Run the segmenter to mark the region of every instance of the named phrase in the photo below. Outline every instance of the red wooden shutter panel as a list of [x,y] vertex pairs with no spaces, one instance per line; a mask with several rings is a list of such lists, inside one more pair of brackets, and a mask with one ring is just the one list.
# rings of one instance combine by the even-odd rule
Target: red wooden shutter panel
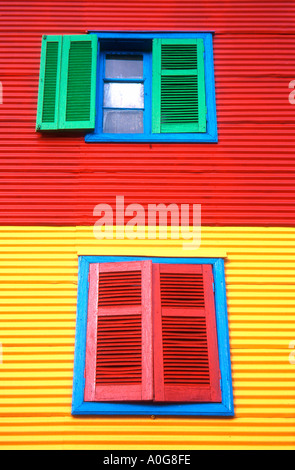
[[154,365],[155,401],[172,402],[221,402],[221,395],[217,339],[212,269],[211,265],[153,265],[154,305]]
[[153,400],[152,345],[152,303],[151,298],[152,265],[151,261],[138,262],[90,264],[89,299],[87,330],[87,342],[85,378],[85,401],[122,401]]

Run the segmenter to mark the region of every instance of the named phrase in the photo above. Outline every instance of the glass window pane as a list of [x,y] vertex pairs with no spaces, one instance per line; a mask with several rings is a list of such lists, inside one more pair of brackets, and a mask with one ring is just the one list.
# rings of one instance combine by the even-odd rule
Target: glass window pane
[[104,107],[119,108],[144,108],[144,85],[140,83],[104,83]]
[[103,131],[106,133],[143,133],[143,111],[109,110],[105,110],[103,118]]
[[143,56],[127,55],[107,55],[105,65],[105,78],[143,78]]

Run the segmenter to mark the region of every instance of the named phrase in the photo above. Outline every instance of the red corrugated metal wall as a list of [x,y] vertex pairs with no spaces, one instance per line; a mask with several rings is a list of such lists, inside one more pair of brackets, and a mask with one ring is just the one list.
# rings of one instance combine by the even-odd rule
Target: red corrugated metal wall
[[[106,0],[102,1],[2,1],[0,19],[1,41],[0,57],[3,103],[0,107],[0,155],[1,189],[0,225],[88,225],[94,223],[93,207],[100,202],[114,204],[116,195],[124,195],[126,203],[202,203],[202,225],[270,225],[295,226],[295,138],[295,107],[289,104],[289,82],[295,78],[294,56],[295,44],[295,3],[291,1],[189,1]],[[80,33],[88,29],[111,30],[215,30],[214,49],[219,139],[219,144],[156,145],[142,144],[85,144],[83,136],[52,138],[35,134],[35,126],[41,34]]]

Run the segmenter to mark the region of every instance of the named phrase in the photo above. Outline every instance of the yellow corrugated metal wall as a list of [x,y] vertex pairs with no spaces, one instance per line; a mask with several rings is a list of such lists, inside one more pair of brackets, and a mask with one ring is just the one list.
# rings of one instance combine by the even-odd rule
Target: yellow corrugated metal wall
[[0,280],[1,309],[0,320],[0,448],[18,449],[27,448],[74,449],[155,449],[274,448],[295,449],[295,366],[290,363],[290,343],[295,340],[295,229],[277,228],[202,228],[202,254],[209,256],[226,252],[226,276],[234,393],[235,419],[166,418],[75,418],[71,416],[71,404],[77,288],[78,254],[119,254],[153,256],[190,256],[190,251],[183,252],[180,241],[96,241],[91,227],[54,228],[50,227],[0,227]]

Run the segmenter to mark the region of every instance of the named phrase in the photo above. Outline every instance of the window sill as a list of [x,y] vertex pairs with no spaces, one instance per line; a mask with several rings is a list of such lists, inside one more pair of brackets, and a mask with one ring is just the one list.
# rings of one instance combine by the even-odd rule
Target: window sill
[[166,405],[168,404],[141,404],[131,403],[127,404],[115,403],[102,403],[84,402],[76,407],[73,406],[72,411],[72,415],[109,415],[116,416],[114,415],[159,416],[199,416],[232,417],[234,416],[233,409],[223,404],[175,404]]
[[135,142],[138,143],[142,142],[143,143],[187,143],[218,143],[218,138],[217,133],[183,134],[156,134],[152,135],[134,134],[99,134],[93,133],[85,135],[85,142],[89,143],[102,142],[119,142],[123,143],[127,142],[131,143]]

